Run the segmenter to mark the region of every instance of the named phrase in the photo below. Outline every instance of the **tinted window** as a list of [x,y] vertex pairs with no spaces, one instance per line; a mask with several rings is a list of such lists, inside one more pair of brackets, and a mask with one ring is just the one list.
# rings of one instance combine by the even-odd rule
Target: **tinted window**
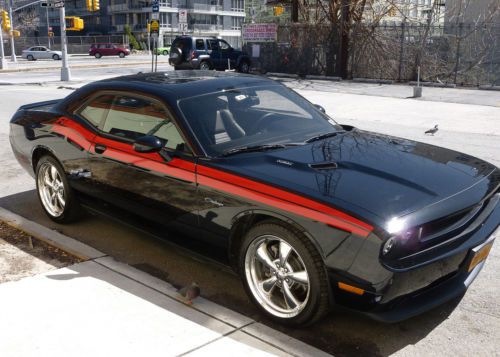
[[79,112],[79,115],[83,117],[95,127],[99,127],[103,122],[111,106],[114,97],[111,95],[101,95],[94,99]]
[[228,43],[224,41],[220,40],[219,39],[219,43],[221,50],[228,50],[230,47]]
[[179,102],[179,107],[195,134],[207,153],[214,156],[220,155],[232,149],[247,146],[274,144],[301,143],[310,138],[319,134],[337,131],[341,129],[333,120],[318,110],[301,96],[281,85],[269,85],[257,87],[238,88],[187,98]]
[[197,51],[198,50],[205,50],[205,46],[204,41],[203,39],[197,39],[195,43]]
[[127,139],[135,140],[144,135],[154,135],[163,140],[166,148],[184,150],[184,141],[175,125],[162,105],[154,101],[150,101],[146,99],[122,95],[114,96],[112,104],[107,114],[105,122],[102,130],[110,134]]
[[208,49],[213,50],[219,50],[218,40],[214,39],[211,39],[207,40],[207,45]]

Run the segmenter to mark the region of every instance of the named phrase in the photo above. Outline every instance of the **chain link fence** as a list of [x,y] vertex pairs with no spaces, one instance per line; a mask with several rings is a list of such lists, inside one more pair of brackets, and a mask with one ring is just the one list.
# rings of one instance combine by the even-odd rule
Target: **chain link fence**
[[[349,34],[348,77],[353,78],[364,78],[403,81],[417,80],[417,68],[420,67],[421,80],[462,85],[500,85],[500,24],[471,24],[457,23],[444,26],[410,25],[403,23],[399,25],[383,26],[372,26],[368,24],[360,24],[352,29]],[[338,28],[322,25],[280,25],[276,43],[260,43],[259,57],[253,59],[257,68],[263,72],[280,72],[297,74],[330,75],[338,75],[339,33]],[[245,45],[248,52],[252,54],[252,43]]]
[[[110,43],[128,46],[128,39],[126,35],[103,35],[99,36],[67,36],[67,49],[69,54],[84,54],[88,53],[90,46],[95,43]],[[33,46],[42,46],[49,47],[54,50],[61,50],[61,36],[49,37],[38,36],[40,37],[23,37],[15,38],[15,51],[17,55],[21,55],[22,51],[23,50]],[[10,39],[4,37],[4,48],[6,55],[10,55],[11,53]]]

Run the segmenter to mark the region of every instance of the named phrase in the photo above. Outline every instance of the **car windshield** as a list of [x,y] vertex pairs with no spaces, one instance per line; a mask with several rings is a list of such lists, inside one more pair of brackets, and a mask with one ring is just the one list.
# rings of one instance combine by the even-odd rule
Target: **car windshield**
[[262,86],[221,90],[217,92],[191,97],[179,101],[179,107],[185,118],[208,155],[213,156],[220,156],[230,153],[238,152],[238,149],[255,149],[259,147],[277,149],[292,145],[304,144],[308,140],[323,134],[336,132],[343,130],[333,120],[295,92],[279,84]]

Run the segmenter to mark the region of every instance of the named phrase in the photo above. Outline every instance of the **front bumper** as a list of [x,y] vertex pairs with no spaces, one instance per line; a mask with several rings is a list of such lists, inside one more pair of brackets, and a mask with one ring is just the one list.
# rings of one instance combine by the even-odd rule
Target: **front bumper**
[[[415,267],[407,269],[390,271],[380,263],[375,264],[375,250],[379,250],[380,246],[374,246],[376,239],[369,237],[355,262],[348,272],[341,272],[329,271],[335,299],[339,304],[361,312],[377,320],[388,322],[397,322],[420,314],[463,294],[477,276],[484,265],[484,260],[469,272],[469,267],[475,251],[492,242],[496,238],[500,239],[500,204],[497,204],[487,217],[483,218],[478,228],[462,243],[438,257],[434,257],[425,264],[420,264]],[[355,295],[337,288],[340,281],[365,290],[362,295]]]

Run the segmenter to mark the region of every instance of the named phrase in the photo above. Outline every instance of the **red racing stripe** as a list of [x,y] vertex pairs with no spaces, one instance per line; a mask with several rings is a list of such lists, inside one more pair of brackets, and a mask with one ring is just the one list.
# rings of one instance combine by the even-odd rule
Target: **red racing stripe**
[[[366,238],[373,229],[372,226],[343,212],[321,203],[281,189],[233,174],[198,164],[197,169],[197,177],[195,177],[195,164],[189,161],[177,158],[165,163],[158,153],[142,154],[134,151],[131,144],[119,142],[98,136],[98,142],[108,146],[103,156],[128,164],[143,168],[187,181],[194,182],[211,188],[270,206],[321,222],[358,235]],[[78,124],[70,120],[66,120],[58,125],[53,125],[53,131],[69,138],[89,151],[94,152],[95,144],[91,142],[95,135]],[[70,123],[74,123],[74,128],[65,127]]]

